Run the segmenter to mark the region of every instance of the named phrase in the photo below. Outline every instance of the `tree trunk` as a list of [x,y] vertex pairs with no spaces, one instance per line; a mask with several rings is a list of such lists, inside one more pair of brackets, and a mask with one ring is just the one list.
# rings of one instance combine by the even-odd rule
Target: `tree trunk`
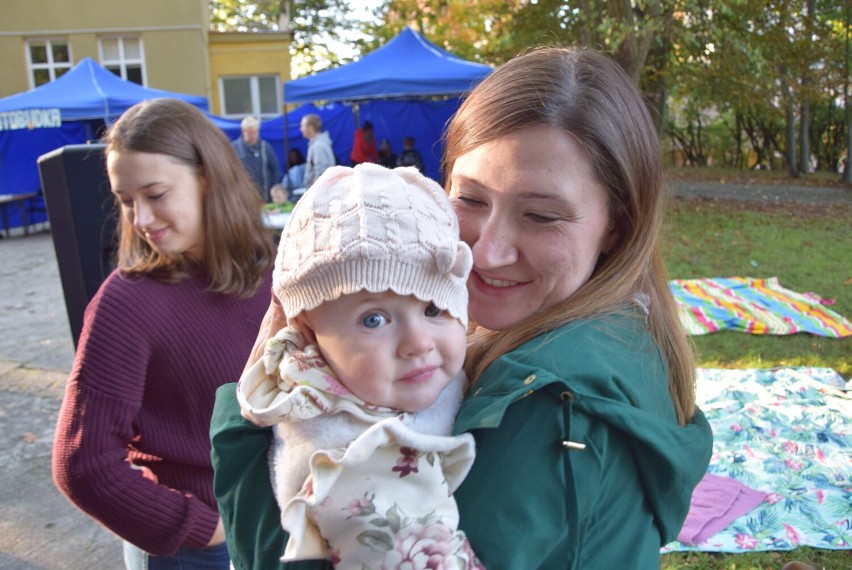
[[810,157],[810,141],[809,137],[810,123],[810,106],[807,100],[802,102],[800,109],[799,150],[799,166],[798,170],[801,175],[806,175],[811,172]]
[[[587,23],[580,28],[580,45],[583,47],[593,47],[597,45],[597,41],[598,39],[593,26]],[[598,8],[595,4],[594,0],[580,0],[578,3],[579,9],[581,14],[594,14]]]
[[786,134],[786,148],[785,159],[788,175],[793,178],[796,178],[800,175],[797,167],[797,147],[796,134],[795,115],[792,102],[788,102],[785,106]]
[[291,18],[290,17],[290,4],[289,0],[280,0],[279,4],[279,8],[278,29],[285,32],[290,31]]
[[[809,61],[803,61],[801,64],[801,79],[800,134],[799,173],[806,176],[811,171],[810,164],[810,155],[811,155],[809,134],[810,128],[810,95],[809,91],[810,87],[810,70]],[[807,0],[804,16],[804,29],[806,34],[810,34],[813,28],[813,24],[815,4],[814,0]]]
[[615,57],[631,78],[635,85],[639,85],[639,81],[645,69],[645,66],[652,43],[662,31],[655,28],[655,22],[659,23],[663,13],[660,0],[648,1],[644,6],[645,12],[638,20],[632,0],[607,0],[608,11],[622,29],[630,31],[616,49]]
[[852,13],[852,3],[847,2],[846,19],[846,59],[845,64],[846,70],[844,84],[845,112],[846,118],[846,158],[843,176],[844,183],[852,184],[852,152],[852,109],[849,95],[850,87],[849,83],[850,69],[850,13]]
[[843,175],[843,181],[849,184],[852,184],[852,167],[850,167],[850,157],[852,157],[852,112],[850,112],[848,98],[847,99],[846,122],[846,157]]

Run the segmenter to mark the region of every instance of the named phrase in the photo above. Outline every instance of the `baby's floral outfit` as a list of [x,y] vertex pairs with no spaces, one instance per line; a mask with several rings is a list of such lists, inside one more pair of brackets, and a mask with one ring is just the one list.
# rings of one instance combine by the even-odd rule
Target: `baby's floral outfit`
[[267,344],[263,357],[243,374],[236,389],[243,415],[258,425],[273,425],[275,437],[270,459],[275,496],[282,510],[281,523],[290,536],[282,560],[330,558],[337,568],[399,568],[414,563],[414,567],[481,568],[463,532],[458,529],[459,515],[452,493],[464,479],[474,460],[474,444],[471,434],[449,436],[464,392],[464,375],[460,372],[430,407],[415,414],[367,404],[339,382],[314,345],[306,345],[302,336],[292,326],[280,330]]

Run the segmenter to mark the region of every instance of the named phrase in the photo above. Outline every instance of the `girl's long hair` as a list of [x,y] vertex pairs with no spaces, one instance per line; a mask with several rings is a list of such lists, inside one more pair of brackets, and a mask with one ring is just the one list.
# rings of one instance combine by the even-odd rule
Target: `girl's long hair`
[[[105,137],[106,153],[122,150],[168,155],[197,170],[206,182],[203,198],[204,242],[204,258],[201,263],[208,277],[211,291],[248,297],[255,293],[271,270],[276,250],[271,236],[262,221],[260,197],[244,167],[223,132],[195,107],[178,99],[161,98],[141,102],[128,109],[110,129]],[[186,276],[190,260],[184,255],[164,255],[154,250],[139,234],[126,216],[119,216],[117,267],[129,274],[146,274],[166,282],[178,282]]]

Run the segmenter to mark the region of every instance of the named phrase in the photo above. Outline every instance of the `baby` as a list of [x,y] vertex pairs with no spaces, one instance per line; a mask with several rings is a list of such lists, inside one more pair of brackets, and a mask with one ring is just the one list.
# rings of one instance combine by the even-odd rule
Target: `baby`
[[462,369],[466,346],[467,306],[466,282],[473,261],[469,247],[460,240],[456,216],[441,187],[412,168],[389,169],[367,162],[353,167],[328,168],[296,205],[281,238],[274,273],[274,292],[287,316],[287,326],[268,342],[263,358],[242,375],[237,393],[244,415],[259,425],[274,425],[275,439],[271,460],[276,499],[281,507],[283,527],[290,535],[282,560],[329,558],[337,568],[395,567],[407,560],[438,556],[454,568],[480,567],[458,525],[458,513],[452,494],[473,464],[474,446],[471,434],[449,436],[466,384]]
[[283,204],[289,201],[289,193],[287,189],[281,184],[276,184],[271,187],[270,191],[270,195],[273,203],[279,205]]

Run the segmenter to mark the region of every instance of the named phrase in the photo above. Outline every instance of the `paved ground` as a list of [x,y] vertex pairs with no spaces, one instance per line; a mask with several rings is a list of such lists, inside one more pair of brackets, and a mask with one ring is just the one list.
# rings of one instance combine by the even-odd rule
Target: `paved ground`
[[852,188],[828,187],[810,187],[757,183],[722,183],[706,181],[696,181],[682,180],[669,183],[676,196],[758,202],[771,204],[786,203],[813,204],[844,204],[852,207]]
[[120,544],[117,539],[74,508],[54,487],[50,473],[50,453],[55,423],[66,379],[73,362],[73,347],[51,235],[47,230],[29,235],[0,240],[0,568],[14,570],[57,569],[70,570],[122,568]]
[[[119,540],[75,509],[54,487],[50,473],[50,457],[53,432],[65,380],[73,362],[73,346],[50,231],[42,230],[25,237],[18,230],[10,239],[0,239],[0,568],[14,570],[70,570],[122,568]],[[843,189],[801,188],[692,182],[673,183],[678,196],[733,200],[754,200],[763,202],[840,203],[852,206],[852,192]]]

